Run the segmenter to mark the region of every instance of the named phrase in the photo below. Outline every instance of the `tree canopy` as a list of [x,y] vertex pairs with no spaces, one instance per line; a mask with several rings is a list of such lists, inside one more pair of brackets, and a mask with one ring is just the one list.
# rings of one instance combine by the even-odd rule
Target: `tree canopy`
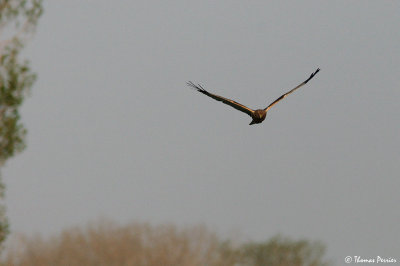
[[202,226],[195,226],[180,228],[171,224],[156,225],[134,222],[123,226],[108,220],[101,220],[84,227],[76,227],[70,228],[48,238],[43,238],[39,235],[31,236],[21,235],[11,238],[10,244],[2,262],[6,265],[24,266],[69,265],[126,265],[171,266],[182,265],[201,266],[205,265],[214,266],[286,266],[324,266],[329,265],[323,257],[325,250],[323,244],[306,240],[293,240],[278,236],[264,242],[249,242],[241,244],[228,240],[223,240],[215,233]]
[[[25,148],[25,140],[26,130],[21,122],[19,109],[26,95],[36,79],[36,75],[31,70],[28,61],[21,59],[21,51],[36,27],[39,18],[43,11],[42,0],[0,0],[0,166],[4,165],[5,161]],[[4,206],[0,205],[0,245],[8,234],[8,223],[5,214]],[[0,199],[4,198],[4,186],[0,179]]]
[[24,98],[36,79],[36,75],[31,71],[27,61],[21,61],[20,56],[20,52],[30,35],[35,29],[38,20],[43,11],[41,0],[2,0],[0,3],[0,98],[0,167],[9,158],[19,151],[22,151],[25,146],[24,138],[27,131],[20,122],[20,115],[19,108],[23,102]]

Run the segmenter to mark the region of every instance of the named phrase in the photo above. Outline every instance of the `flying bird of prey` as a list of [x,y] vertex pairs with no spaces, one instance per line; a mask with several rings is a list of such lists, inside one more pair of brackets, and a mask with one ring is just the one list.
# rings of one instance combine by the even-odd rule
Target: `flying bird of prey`
[[218,101],[220,101],[228,105],[232,106],[232,107],[249,115],[253,119],[249,125],[261,123],[264,121],[268,111],[271,107],[283,99],[288,95],[307,83],[310,80],[320,71],[319,67],[315,72],[311,74],[309,78],[291,90],[281,96],[274,101],[264,109],[260,109],[254,110],[243,105],[237,102],[227,98],[214,94],[210,93],[203,88],[200,84],[196,85],[192,81],[187,82],[187,85],[208,96]]

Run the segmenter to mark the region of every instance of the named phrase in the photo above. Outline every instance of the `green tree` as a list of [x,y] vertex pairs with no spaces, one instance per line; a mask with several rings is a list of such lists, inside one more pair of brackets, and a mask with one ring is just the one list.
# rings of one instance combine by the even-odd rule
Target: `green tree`
[[[42,0],[0,0],[0,168],[11,157],[24,149],[25,143],[24,139],[26,131],[20,120],[20,116],[19,109],[27,93],[34,83],[36,76],[30,69],[28,62],[20,60],[20,54],[25,44],[35,29],[39,18],[43,12],[42,4]],[[5,214],[4,204],[0,204],[0,246],[8,235],[8,223]],[[4,185],[0,179],[0,200],[4,199]]]
[[305,240],[294,241],[290,239],[277,236],[264,243],[251,243],[245,244],[240,248],[242,253],[241,257],[242,265],[245,266],[261,266],[265,265],[276,266],[325,266],[330,264],[323,259],[325,249],[324,245],[318,242],[312,242]]

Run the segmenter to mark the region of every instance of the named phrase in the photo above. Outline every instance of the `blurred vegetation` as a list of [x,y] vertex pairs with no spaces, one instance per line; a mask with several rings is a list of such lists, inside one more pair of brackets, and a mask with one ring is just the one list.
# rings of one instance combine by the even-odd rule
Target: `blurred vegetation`
[[[36,78],[35,74],[31,72],[29,65],[27,61],[21,62],[20,55],[24,45],[34,31],[38,20],[42,13],[42,0],[0,0],[0,104],[0,168],[11,157],[24,149],[25,145],[24,139],[26,131],[20,120],[20,114],[19,109],[28,91],[32,86]],[[0,208],[0,247],[8,234],[8,224],[4,205],[1,201]],[[4,199],[4,184],[0,178],[0,200]]]
[[214,233],[203,226],[196,226],[180,229],[172,225],[162,225],[156,226],[145,223],[133,223],[121,226],[109,221],[100,221],[89,225],[84,228],[77,227],[65,230],[58,235],[44,239],[39,236],[28,237],[23,235],[15,236],[10,239],[2,261],[2,265],[27,266],[81,265],[90,266],[129,266],[248,266],[269,265],[312,266],[329,265],[323,258],[325,250],[321,243],[313,243],[306,240],[294,241],[286,238],[276,237],[262,243],[253,242],[242,244],[235,243],[231,241],[223,241]]
[[245,263],[244,265],[252,265],[256,266],[267,265],[284,265],[299,266],[304,265],[310,266],[325,265],[329,265],[328,262],[324,262],[323,257],[326,248],[319,242],[310,242],[306,240],[302,240],[294,241],[287,238],[275,237],[268,241],[263,243],[250,243],[243,245],[243,259]]

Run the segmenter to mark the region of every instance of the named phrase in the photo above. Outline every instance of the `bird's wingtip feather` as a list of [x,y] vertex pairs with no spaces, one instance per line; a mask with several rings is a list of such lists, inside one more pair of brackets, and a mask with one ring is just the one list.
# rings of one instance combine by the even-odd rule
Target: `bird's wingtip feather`
[[192,82],[193,81],[189,81],[188,80],[187,85],[190,87],[197,90],[198,91],[203,93],[207,93],[207,91],[199,84],[197,84],[197,85]]

